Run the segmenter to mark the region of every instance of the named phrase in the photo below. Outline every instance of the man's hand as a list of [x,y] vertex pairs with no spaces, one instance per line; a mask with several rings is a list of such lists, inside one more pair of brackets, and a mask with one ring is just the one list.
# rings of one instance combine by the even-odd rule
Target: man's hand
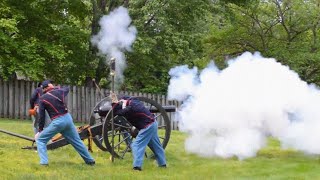
[[132,126],[131,130],[130,128],[130,133],[133,138],[134,138],[138,135],[139,131],[135,126]]
[[127,100],[120,99],[122,100],[118,101],[121,102],[122,106],[122,109],[125,109],[126,108]]
[[29,115],[31,116],[35,116],[36,114],[36,110],[34,109],[29,109]]
[[42,132],[37,132],[34,137],[34,138],[36,141],[39,137],[41,133]]
[[116,94],[112,92],[110,92],[110,95],[112,103],[118,103],[118,99]]

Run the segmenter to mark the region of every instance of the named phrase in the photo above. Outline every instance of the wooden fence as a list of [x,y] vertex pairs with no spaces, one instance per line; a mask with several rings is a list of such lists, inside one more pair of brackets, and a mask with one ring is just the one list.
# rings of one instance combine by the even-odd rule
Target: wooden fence
[[[5,81],[0,78],[0,118],[21,119],[30,119],[28,112],[30,108],[29,100],[33,91],[37,87],[37,82],[26,81],[24,80],[19,80]],[[86,87],[80,86],[70,86],[70,91],[68,97],[68,108],[75,122],[79,122],[84,124],[88,124],[90,115],[93,108],[100,100],[109,94],[110,90],[105,89],[101,89],[101,93],[97,88]],[[175,101],[168,101],[164,95],[142,93],[132,92],[127,92],[121,91],[116,93],[118,94],[134,96],[142,96],[147,97],[156,101],[162,105],[174,105],[178,108],[179,103]],[[171,120],[171,126],[173,130],[178,129],[178,124],[175,120],[175,113],[168,113],[168,115]]]

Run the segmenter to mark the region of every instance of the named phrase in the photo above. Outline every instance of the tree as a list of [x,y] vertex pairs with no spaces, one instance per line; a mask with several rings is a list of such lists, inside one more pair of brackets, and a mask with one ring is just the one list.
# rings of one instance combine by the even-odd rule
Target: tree
[[22,72],[33,80],[41,80],[45,78],[53,79],[58,82],[71,83],[76,83],[83,80],[86,75],[92,73],[86,69],[90,63],[87,58],[89,32],[87,28],[89,22],[86,15],[89,9],[89,5],[83,1],[61,1],[58,3],[52,0],[45,1],[27,0],[22,2],[17,0],[2,1],[1,21],[11,22],[12,26],[7,26],[1,30],[1,39],[4,43],[3,49],[0,54],[2,70],[2,76],[7,77],[14,72],[18,71]]
[[240,6],[233,4],[227,4],[224,10],[220,14],[220,19],[216,20],[212,26],[211,31],[204,42],[208,56],[217,60],[222,68],[226,58],[235,56],[245,51],[260,51],[264,56],[273,57],[283,64],[287,65],[292,69],[299,73],[300,77],[307,82],[320,84],[319,73],[319,39],[318,35],[319,31],[319,14],[320,10],[318,1],[290,0],[268,0],[252,2],[244,6]]

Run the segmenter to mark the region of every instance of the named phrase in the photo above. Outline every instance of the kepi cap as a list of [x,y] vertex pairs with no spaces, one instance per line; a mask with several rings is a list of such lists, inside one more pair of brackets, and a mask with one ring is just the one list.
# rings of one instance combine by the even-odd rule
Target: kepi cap
[[42,87],[43,89],[48,87],[49,85],[50,83],[51,85],[51,81],[50,80],[46,80],[42,82]]

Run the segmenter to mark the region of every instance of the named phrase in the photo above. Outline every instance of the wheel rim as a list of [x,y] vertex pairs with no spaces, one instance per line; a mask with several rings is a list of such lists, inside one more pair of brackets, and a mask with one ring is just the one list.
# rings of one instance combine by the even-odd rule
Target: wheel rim
[[[99,124],[103,125],[104,117],[101,116],[97,113],[95,113],[95,109],[96,110],[101,106],[106,103],[110,103],[111,102],[111,98],[109,97],[105,97],[95,105],[95,106],[92,110],[90,116],[90,126],[94,125]],[[103,151],[108,151],[108,149],[104,146],[103,141],[103,136],[102,134],[100,135],[95,135],[97,136],[93,137],[93,141],[96,145],[97,147]]]

